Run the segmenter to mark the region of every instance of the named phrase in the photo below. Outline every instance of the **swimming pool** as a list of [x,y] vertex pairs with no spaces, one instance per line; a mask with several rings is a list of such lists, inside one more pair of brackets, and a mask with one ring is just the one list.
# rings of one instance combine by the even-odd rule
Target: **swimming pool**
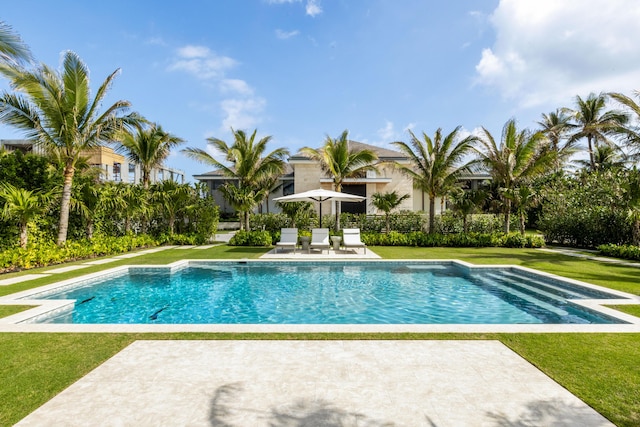
[[40,315],[28,321],[40,323],[111,324],[608,324],[626,322],[573,302],[591,299],[620,299],[618,295],[515,267],[472,267],[459,262],[390,261],[306,262],[249,262],[189,261],[178,266],[122,268],[87,280],[78,280],[40,292],[31,292],[28,299],[72,300],[61,309]]

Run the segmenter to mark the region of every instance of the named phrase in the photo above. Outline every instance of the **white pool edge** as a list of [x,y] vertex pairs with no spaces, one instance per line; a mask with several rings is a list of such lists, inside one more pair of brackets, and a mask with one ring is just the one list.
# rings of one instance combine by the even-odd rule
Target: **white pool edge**
[[[247,263],[279,263],[271,259],[237,259],[231,260],[181,260],[170,264],[156,265],[124,265],[0,297],[0,305],[34,305],[34,308],[0,319],[0,332],[53,332],[166,333],[189,332],[216,333],[521,333],[573,333],[577,332],[592,333],[633,333],[640,332],[640,318],[603,306],[640,304],[640,296],[635,295],[522,266],[504,264],[498,265],[477,265],[456,259],[434,260],[422,260],[416,259],[398,260],[364,259],[352,260],[320,259],[312,261],[316,263],[355,262],[359,263],[453,263],[471,270],[490,268],[500,268],[518,270],[548,278],[618,296],[620,299],[590,299],[568,300],[575,304],[583,306],[606,316],[615,318],[628,323],[622,324],[358,324],[285,324],[279,325],[245,324],[232,325],[228,324],[49,324],[28,323],[29,321],[52,312],[68,309],[75,300],[46,300],[36,298],[38,294],[49,292],[84,281],[111,275],[118,275],[134,268],[154,268],[176,270],[195,264],[213,262],[232,264]],[[306,258],[299,260],[287,260],[286,263],[310,263]]]

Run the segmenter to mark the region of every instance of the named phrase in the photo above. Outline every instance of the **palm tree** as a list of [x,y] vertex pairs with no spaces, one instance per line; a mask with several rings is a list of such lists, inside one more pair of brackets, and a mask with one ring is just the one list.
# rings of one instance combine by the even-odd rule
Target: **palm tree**
[[188,203],[192,198],[192,192],[194,191],[189,184],[179,184],[170,180],[165,180],[154,185],[151,190],[152,194],[151,198],[157,205],[162,213],[163,213],[168,225],[168,234],[173,235],[175,231],[175,223],[179,213],[189,209]]
[[151,170],[162,165],[164,161],[169,155],[172,148],[184,142],[184,140],[170,133],[164,131],[161,126],[154,123],[145,128],[144,121],[139,121],[133,125],[133,130],[123,132],[118,136],[120,146],[118,151],[124,152],[130,161],[137,163],[141,165],[142,179],[142,184],[145,189],[149,188],[151,177]]
[[30,49],[24,42],[16,32],[14,32],[11,26],[4,22],[0,21],[0,61],[4,62],[17,63],[24,61],[29,61],[32,59]]
[[391,192],[381,193],[376,193],[372,194],[371,204],[377,209],[384,212],[385,216],[386,229],[388,233],[390,230],[390,212],[394,209],[398,207],[402,202],[410,197],[407,193],[401,196],[395,191]]
[[542,121],[536,122],[540,125],[540,129],[550,141],[549,149],[556,153],[556,159],[554,168],[556,172],[560,171],[564,163],[577,151],[575,145],[577,141],[569,138],[569,133],[577,126],[571,122],[572,117],[563,109],[559,109],[548,114],[542,114]]
[[63,68],[59,73],[44,64],[40,65],[35,71],[28,71],[16,66],[0,63],[0,72],[9,78],[12,87],[20,93],[16,94],[4,92],[0,96],[0,121],[24,131],[27,137],[50,152],[55,150],[61,155],[64,162],[63,181],[57,244],[63,245],[67,238],[71,192],[77,162],[82,151],[109,142],[121,127],[123,120],[121,114],[131,105],[126,101],[117,101],[101,113],[99,109],[118,71],[109,75],[99,88],[93,99],[89,85],[89,69],[74,52],[66,52],[63,59]]
[[[626,107],[634,117],[636,125],[640,122],[640,105],[631,98],[620,93],[608,93],[609,96]],[[636,155],[640,155],[640,130],[637,128],[626,127],[618,131],[627,139],[627,143],[633,147]],[[640,99],[640,91],[633,91],[635,96]]]
[[504,191],[504,197],[510,200],[515,207],[516,213],[518,215],[520,232],[523,237],[525,235],[526,227],[526,220],[527,214],[531,208],[534,208],[539,202],[539,196],[537,192],[528,185],[528,183],[524,183],[516,188]]
[[505,218],[504,231],[508,233],[509,229],[512,200],[506,196],[528,179],[532,178],[544,172],[546,168],[555,161],[555,153],[547,148],[548,142],[542,132],[531,133],[527,130],[518,131],[515,120],[511,119],[503,126],[502,139],[499,146],[487,128],[482,129],[483,136],[479,139],[480,147],[473,147],[479,156],[479,160],[491,175],[494,182],[500,189],[499,196],[504,202],[503,206]]
[[[349,147],[348,130],[344,130],[341,135],[337,138],[326,137],[324,144],[321,148],[317,149],[309,147],[302,147],[301,153],[320,163],[322,170],[332,178],[335,191],[341,192],[344,180],[348,178],[357,176],[369,170],[377,170],[373,162],[379,159],[375,152],[367,149],[354,149]],[[336,230],[340,230],[340,202],[336,202]]]
[[414,187],[429,195],[429,233],[433,233],[435,229],[435,198],[445,196],[453,188],[461,173],[469,170],[471,162],[460,165],[463,159],[470,151],[477,138],[471,135],[459,140],[460,125],[450,133],[443,137],[442,128],[438,128],[432,140],[424,131],[420,140],[413,132],[409,131],[411,138],[409,144],[400,141],[392,143],[410,159],[410,165],[395,162],[395,167],[413,179]]
[[266,146],[271,141],[271,136],[264,137],[256,141],[257,128],[249,137],[243,130],[232,130],[234,137],[234,142],[230,145],[218,138],[207,138],[207,142],[217,151],[225,156],[226,164],[216,159],[204,150],[196,148],[187,148],[182,150],[188,157],[213,166],[216,170],[220,170],[224,175],[237,182],[237,189],[228,188],[234,184],[228,184],[220,188],[224,198],[242,215],[241,227],[250,231],[249,218],[249,213],[262,199],[265,192],[262,184],[270,177],[274,175],[280,175],[284,172],[285,158],[289,153],[286,148],[278,148],[266,154]]
[[451,209],[462,217],[463,221],[463,232],[467,233],[469,228],[468,221],[469,216],[479,210],[482,204],[487,199],[487,193],[481,190],[464,190],[458,187],[458,190],[451,193]]
[[570,141],[577,141],[586,137],[591,171],[596,169],[594,153],[595,149],[602,143],[609,145],[614,145],[606,136],[614,133],[619,132],[624,128],[629,118],[625,113],[617,110],[605,110],[607,98],[604,94],[600,94],[596,95],[592,93],[584,100],[579,96],[576,96],[576,110],[566,110],[570,113],[577,124],[576,130],[570,138]]
[[602,145],[595,148],[593,155],[593,163],[588,160],[576,160],[572,162],[590,172],[620,168],[624,168],[629,161],[625,153],[617,146]]
[[44,202],[47,199],[48,195],[16,187],[8,183],[0,183],[0,196],[5,202],[1,212],[2,217],[8,220],[15,219],[18,223],[20,231],[20,236],[19,240],[21,248],[26,248],[28,243],[28,223],[44,211]]

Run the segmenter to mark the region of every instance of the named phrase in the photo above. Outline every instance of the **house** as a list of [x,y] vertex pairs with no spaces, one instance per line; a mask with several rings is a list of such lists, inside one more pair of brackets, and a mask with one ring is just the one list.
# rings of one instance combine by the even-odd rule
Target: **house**
[[[142,177],[142,173],[140,165],[130,161],[124,156],[115,152],[112,147],[104,146],[100,146],[81,153],[87,159],[89,164],[99,168],[101,172],[101,178],[106,181],[140,184]],[[33,153],[41,155],[45,154],[42,148],[34,145],[32,141],[23,139],[19,140],[0,140],[0,148],[10,152],[20,150],[26,153]],[[172,180],[179,183],[184,183],[184,171],[163,166],[151,170],[151,182],[153,183],[165,180]]]
[[[379,213],[370,203],[372,193],[396,192],[401,195],[408,194],[411,196],[403,201],[397,210],[404,210],[428,212],[429,206],[429,198],[427,194],[413,187],[413,181],[390,165],[391,161],[409,165],[411,161],[402,153],[385,148],[354,141],[348,141],[351,149],[368,149],[374,151],[377,155],[381,164],[377,171],[368,171],[361,176],[347,179],[343,182],[342,192],[366,197],[367,201],[355,203],[341,202],[341,212],[375,214]],[[319,188],[333,189],[333,180],[322,171],[319,162],[313,160],[301,153],[297,153],[289,157],[285,172],[279,179],[279,183],[269,195],[269,201],[257,209],[262,212],[279,212],[273,201],[273,198]],[[223,175],[218,170],[193,176],[199,181],[207,184],[222,213],[233,213],[233,209],[228,204],[217,189],[222,185],[233,180]],[[477,188],[480,182],[490,179],[489,174],[468,174],[460,178],[464,188]],[[323,203],[322,211],[328,213],[335,213],[336,209],[334,202],[328,201]],[[437,199],[435,208],[436,214],[441,213],[442,205],[441,200]]]

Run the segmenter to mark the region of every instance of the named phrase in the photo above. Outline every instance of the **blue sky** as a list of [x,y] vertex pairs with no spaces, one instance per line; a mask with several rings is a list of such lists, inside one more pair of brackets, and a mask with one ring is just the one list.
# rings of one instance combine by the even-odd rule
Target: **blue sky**
[[[271,148],[286,147],[293,153],[303,146],[319,147],[327,135],[335,137],[348,128],[352,140],[388,147],[389,142],[408,139],[407,129],[432,135],[438,127],[448,133],[458,125],[470,133],[482,126],[498,137],[506,120],[515,117],[521,127],[534,128],[541,115],[562,106],[572,106],[575,95],[587,96],[589,92],[620,91],[629,95],[640,86],[640,2],[633,0],[461,0],[447,2],[426,0],[193,0],[154,2],[148,0],[97,2],[27,0],[3,4],[1,19],[13,27],[30,47],[38,61],[57,67],[63,50],[75,50],[90,68],[94,90],[114,69],[121,69],[107,100],[127,99],[134,109],[188,142],[183,146],[206,148],[206,138],[212,136],[231,141],[230,127],[274,136]],[[185,170],[187,177],[210,170],[210,166],[192,162],[176,150],[166,162],[169,166]],[[0,126],[0,139],[21,137],[11,129]]]

